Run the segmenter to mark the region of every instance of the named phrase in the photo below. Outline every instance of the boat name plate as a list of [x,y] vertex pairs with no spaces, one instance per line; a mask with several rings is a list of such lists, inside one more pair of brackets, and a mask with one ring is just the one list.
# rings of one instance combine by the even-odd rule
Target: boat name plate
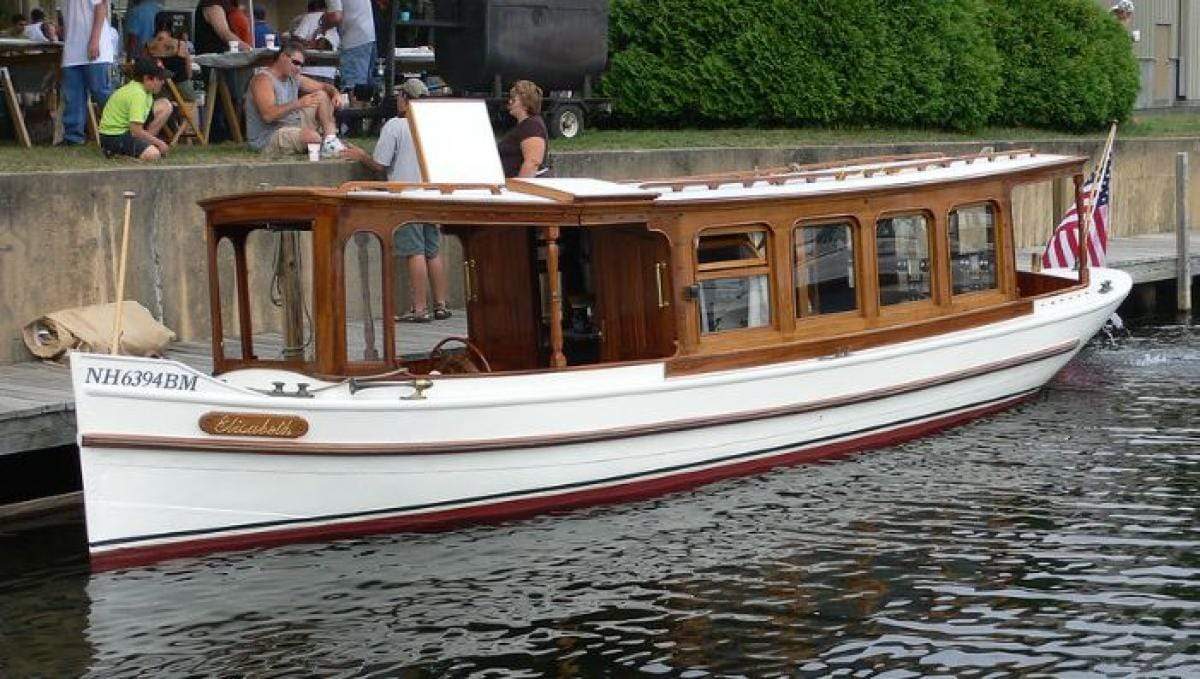
[[300,416],[257,413],[239,413],[214,411],[204,414],[199,421],[200,428],[207,433],[215,435],[234,436],[249,436],[275,438],[298,438],[305,435],[309,428],[308,422]]

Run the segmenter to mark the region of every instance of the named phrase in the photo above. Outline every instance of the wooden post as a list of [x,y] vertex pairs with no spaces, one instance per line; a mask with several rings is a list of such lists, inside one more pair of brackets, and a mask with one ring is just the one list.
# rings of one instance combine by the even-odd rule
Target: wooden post
[[566,359],[563,353],[562,304],[559,276],[559,253],[557,240],[560,232],[559,227],[545,227],[543,231],[547,248],[547,268],[550,314],[550,347],[551,351],[550,362],[551,367],[556,368],[566,367]]
[[136,194],[131,191],[125,191],[123,195],[125,202],[124,220],[117,280],[117,290],[115,302],[115,312],[110,350],[111,355],[118,355],[120,351],[120,339],[123,322],[122,304],[124,291],[125,275],[127,263],[132,200]]
[[1190,177],[1189,158],[1187,152],[1179,152],[1176,157],[1176,234],[1177,256],[1177,311],[1185,317],[1191,312],[1191,274],[1189,240],[1190,217],[1188,204],[1189,194],[1188,188]]
[[280,233],[279,247],[280,251],[278,272],[281,298],[284,317],[284,338],[283,359],[288,360],[303,360],[305,351],[303,301],[303,294],[300,279],[298,251],[299,247],[297,231],[283,229]]

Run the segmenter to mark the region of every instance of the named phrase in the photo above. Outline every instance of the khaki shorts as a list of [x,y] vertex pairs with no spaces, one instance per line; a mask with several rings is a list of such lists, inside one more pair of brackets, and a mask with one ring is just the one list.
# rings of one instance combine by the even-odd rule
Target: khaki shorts
[[266,155],[276,155],[303,154],[307,153],[307,145],[302,138],[302,129],[318,129],[316,118],[316,107],[300,108],[301,122],[301,127],[282,127],[276,130],[260,152]]

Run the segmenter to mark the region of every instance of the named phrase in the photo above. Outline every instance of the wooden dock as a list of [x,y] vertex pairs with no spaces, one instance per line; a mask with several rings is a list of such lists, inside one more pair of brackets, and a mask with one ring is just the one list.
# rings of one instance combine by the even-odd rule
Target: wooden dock
[[[65,364],[46,362],[28,362],[0,367],[0,455],[40,450],[74,444],[76,435],[73,397],[69,369]],[[448,336],[464,336],[468,333],[465,311],[456,309],[450,319],[419,324],[409,323],[397,324],[397,351],[402,356],[426,354],[435,344]],[[209,342],[176,342],[168,348],[167,356],[205,373],[212,373],[211,351]],[[282,336],[266,334],[255,336],[256,353],[263,356],[281,353]],[[363,342],[360,331],[347,333],[351,352],[362,350]]]
[[[1172,232],[1113,239],[1108,246],[1107,266],[1129,272],[1135,284],[1175,280],[1177,275],[1176,234]],[[1200,272],[1200,231],[1192,230],[1190,234],[1190,256],[1193,272]],[[1042,253],[1042,248],[1022,248],[1017,257],[1018,268],[1028,270],[1032,253]]]

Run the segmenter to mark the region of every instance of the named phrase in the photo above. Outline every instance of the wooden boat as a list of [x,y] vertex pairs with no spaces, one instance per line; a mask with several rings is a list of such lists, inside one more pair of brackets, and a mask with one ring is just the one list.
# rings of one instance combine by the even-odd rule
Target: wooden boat
[[[1020,151],[955,157],[911,156],[643,183],[571,179],[510,180],[506,186],[352,183],[337,189],[281,188],[205,200],[214,369],[211,377],[169,360],[86,354],[72,356],[90,551],[97,570],[200,552],[394,530],[430,530],[662,493],[742,474],[894,443],[1004,409],[1033,395],[1094,335],[1131,289],[1130,277],[1116,270],[1019,272],[1014,259],[1013,188],[1073,176],[1078,196],[1086,158]],[[392,237],[397,224],[437,223],[462,242],[468,334],[417,357],[403,349],[407,326],[389,321],[400,311]],[[263,351],[256,334],[283,333],[283,351]]]

